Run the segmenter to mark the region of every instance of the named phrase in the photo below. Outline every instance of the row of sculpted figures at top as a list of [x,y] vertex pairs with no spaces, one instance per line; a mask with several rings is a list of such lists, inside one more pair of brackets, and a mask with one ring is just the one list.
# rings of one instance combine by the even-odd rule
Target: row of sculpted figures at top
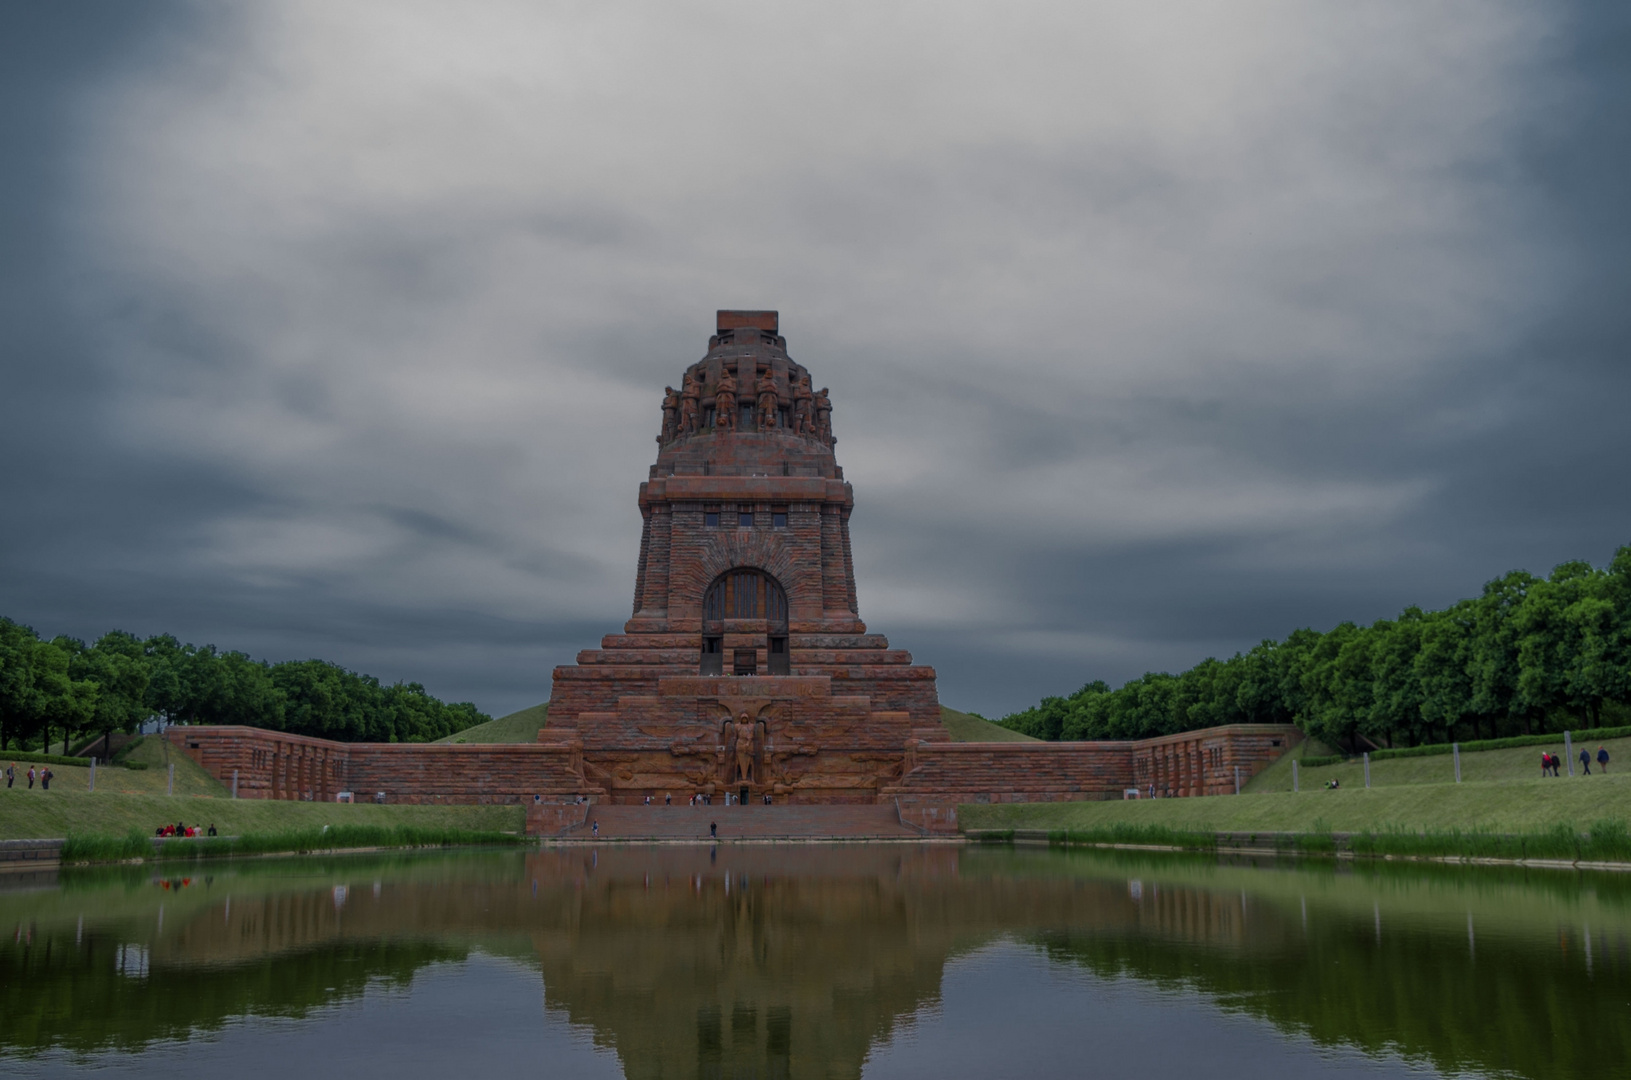
[[[812,392],[809,373],[800,373],[792,385],[790,414],[786,418],[786,428],[790,433],[816,439],[829,446],[835,443],[831,428],[831,406],[828,387]],[[679,392],[670,386],[665,388],[662,432],[657,438],[664,445],[679,437],[700,434],[707,430],[702,404],[702,386],[694,371],[687,370]],[[755,385],[756,405],[754,413],[757,430],[772,431],[782,427],[782,395],[769,368],[762,368]],[[727,367],[713,390],[712,432],[728,433],[738,429],[738,382]]]

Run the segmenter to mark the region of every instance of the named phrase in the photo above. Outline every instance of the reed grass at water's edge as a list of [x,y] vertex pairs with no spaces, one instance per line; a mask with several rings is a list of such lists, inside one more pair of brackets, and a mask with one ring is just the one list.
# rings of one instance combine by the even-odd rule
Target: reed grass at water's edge
[[352,848],[399,848],[523,844],[526,838],[511,833],[414,826],[339,825],[326,827],[248,833],[231,837],[173,838],[155,844],[155,838],[135,829],[123,836],[92,834],[71,834],[65,842],[61,857],[64,862],[157,861],[181,861],[242,855],[313,852]]
[[[1355,833],[1322,832],[1284,833],[1220,833],[1216,831],[1123,823],[1100,828],[1047,831],[1049,843],[1063,845],[1121,845],[1154,846],[1194,851],[1210,851],[1237,845],[1264,845],[1284,851],[1381,857],[1390,856],[1484,858],[1511,860],[1553,860],[1575,862],[1631,862],[1631,831],[1623,820],[1602,820],[1583,831],[1565,823],[1534,832],[1511,834],[1479,830],[1417,831],[1393,829]],[[973,832],[974,839],[999,842],[1015,839],[1015,829]]]

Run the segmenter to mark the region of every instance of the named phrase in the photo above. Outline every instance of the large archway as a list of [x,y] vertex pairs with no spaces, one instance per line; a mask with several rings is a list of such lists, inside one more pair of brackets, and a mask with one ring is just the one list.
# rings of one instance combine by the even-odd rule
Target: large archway
[[[705,592],[699,673],[718,675],[726,673],[727,664],[732,675],[784,675],[790,672],[787,595],[780,583],[768,573],[754,568],[736,568],[719,575]],[[734,623],[728,636],[726,622]]]

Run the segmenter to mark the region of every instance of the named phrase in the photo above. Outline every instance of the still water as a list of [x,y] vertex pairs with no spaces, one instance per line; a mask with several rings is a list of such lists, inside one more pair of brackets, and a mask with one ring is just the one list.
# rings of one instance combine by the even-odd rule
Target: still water
[[947,847],[790,845],[589,849],[246,861],[187,871],[125,869],[0,878],[0,1070],[11,1076],[424,1077],[496,1076],[595,1077],[1400,1077],[1404,1076],[1627,1077],[1631,1065],[1631,875],[1291,861],[1254,863],[1180,856]]

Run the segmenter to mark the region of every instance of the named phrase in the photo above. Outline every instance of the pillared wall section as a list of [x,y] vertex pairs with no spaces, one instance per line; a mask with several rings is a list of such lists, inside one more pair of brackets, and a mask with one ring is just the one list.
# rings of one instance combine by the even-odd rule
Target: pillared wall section
[[230,789],[236,777],[239,798],[332,802],[341,791],[351,791],[358,802],[369,801],[382,791],[388,803],[512,804],[532,801],[535,795],[557,801],[581,794],[596,795],[598,789],[584,780],[571,748],[528,744],[405,744],[345,743],[238,726],[167,728],[165,737]]

